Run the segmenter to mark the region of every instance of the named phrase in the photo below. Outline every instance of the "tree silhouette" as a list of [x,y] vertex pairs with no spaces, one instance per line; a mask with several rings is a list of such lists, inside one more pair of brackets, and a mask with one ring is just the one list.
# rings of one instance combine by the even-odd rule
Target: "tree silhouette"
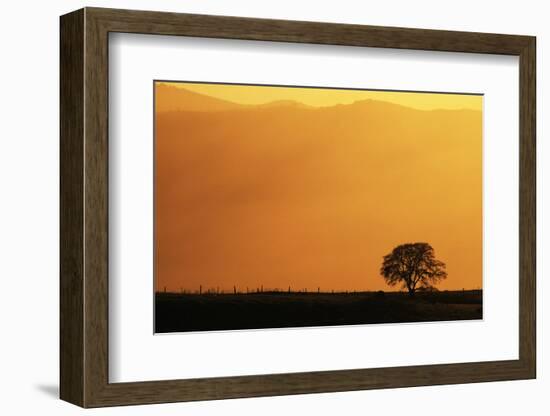
[[395,247],[391,253],[384,256],[380,272],[388,285],[393,286],[401,282],[403,288],[407,288],[410,296],[413,296],[418,288],[431,288],[436,283],[446,278],[447,276],[445,263],[434,258],[434,250],[430,244],[420,242],[403,244]]

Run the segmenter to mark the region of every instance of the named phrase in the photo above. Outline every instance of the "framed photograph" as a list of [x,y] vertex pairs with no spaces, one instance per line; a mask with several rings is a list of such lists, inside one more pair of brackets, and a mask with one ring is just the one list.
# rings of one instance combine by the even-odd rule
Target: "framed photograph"
[[83,407],[92,407],[526,379],[536,378],[535,277],[535,37],[461,32],[90,8],[61,16],[61,211],[60,398]]

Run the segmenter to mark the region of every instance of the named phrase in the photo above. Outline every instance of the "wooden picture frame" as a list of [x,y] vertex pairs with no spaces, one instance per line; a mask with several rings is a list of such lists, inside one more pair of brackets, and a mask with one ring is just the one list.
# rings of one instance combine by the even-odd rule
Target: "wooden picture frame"
[[[342,391],[526,379],[536,377],[535,258],[536,247],[535,168],[536,91],[535,86],[536,42],[534,37],[523,36],[276,20],[93,8],[85,8],[60,17],[60,55],[61,77],[60,106],[61,161],[60,324],[60,395],[62,399],[83,407],[93,407]],[[112,32],[253,40],[473,53],[514,55],[519,57],[520,74],[519,109],[520,130],[519,225],[520,240],[519,295],[519,360],[514,360],[297,373],[122,383],[110,383],[108,377],[108,107],[108,36]]]

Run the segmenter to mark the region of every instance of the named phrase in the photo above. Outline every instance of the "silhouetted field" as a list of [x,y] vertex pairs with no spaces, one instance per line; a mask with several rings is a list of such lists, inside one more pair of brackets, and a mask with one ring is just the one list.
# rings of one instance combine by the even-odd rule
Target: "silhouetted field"
[[326,293],[298,293],[272,292],[241,294],[192,294],[156,293],[155,306],[155,333],[198,331],[297,327],[387,323],[464,320],[482,319],[482,290],[472,291],[445,291],[429,293],[418,293],[412,299],[406,293],[390,292]]

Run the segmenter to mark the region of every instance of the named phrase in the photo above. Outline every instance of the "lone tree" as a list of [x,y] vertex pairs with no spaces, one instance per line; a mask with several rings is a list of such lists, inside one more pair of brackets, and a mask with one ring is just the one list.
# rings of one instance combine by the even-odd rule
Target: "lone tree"
[[446,278],[447,276],[445,263],[436,259],[434,255],[434,250],[429,243],[409,243],[400,245],[394,248],[392,252],[384,257],[380,272],[385,279],[387,284],[391,286],[401,283],[403,288],[407,288],[410,296],[414,296],[416,290],[420,288],[425,289],[432,288],[434,284]]

